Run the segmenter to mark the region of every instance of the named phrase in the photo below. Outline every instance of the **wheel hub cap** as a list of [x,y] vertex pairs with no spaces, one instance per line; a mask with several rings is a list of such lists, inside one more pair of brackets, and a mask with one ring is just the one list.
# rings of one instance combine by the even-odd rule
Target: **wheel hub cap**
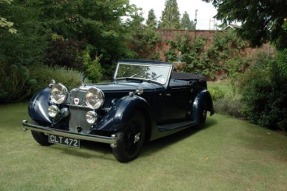
[[140,139],[140,133],[139,133],[135,135],[134,138],[134,144],[138,142]]

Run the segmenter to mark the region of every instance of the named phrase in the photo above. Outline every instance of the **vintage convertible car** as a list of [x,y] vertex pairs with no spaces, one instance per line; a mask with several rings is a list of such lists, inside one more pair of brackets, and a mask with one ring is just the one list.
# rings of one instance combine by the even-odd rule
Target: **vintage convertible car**
[[72,89],[70,93],[63,84],[53,82],[46,88],[33,97],[30,101],[28,111],[32,121],[22,120],[24,130],[31,130],[33,137],[40,145],[47,146],[57,143],[72,146],[79,147],[82,140],[105,143],[110,144],[113,153],[116,159],[121,162],[127,162],[136,158],[139,154],[144,141],[154,140],[161,137],[166,136],[187,128],[196,127],[203,127],[206,119],[207,111],[212,115],[214,112],[211,96],[207,89],[206,79],[201,75],[174,72],[172,64],[163,62],[132,60],[124,60],[118,62],[113,82],[102,84],[88,85],[84,84],[77,88]]

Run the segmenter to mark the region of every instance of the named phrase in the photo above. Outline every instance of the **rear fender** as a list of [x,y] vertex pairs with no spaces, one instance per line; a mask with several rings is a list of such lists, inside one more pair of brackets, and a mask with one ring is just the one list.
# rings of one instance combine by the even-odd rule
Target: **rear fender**
[[153,121],[153,115],[152,117],[150,108],[149,104],[146,101],[146,100],[141,97],[134,95],[132,96],[126,96],[118,100],[115,104],[103,118],[90,130],[95,131],[99,131],[99,130],[111,132],[117,132],[121,130],[125,125],[127,121],[133,114],[136,110],[143,112],[143,113],[146,118],[148,126],[152,119]]
[[198,121],[199,123],[199,115],[200,107],[205,107],[206,110],[210,112],[210,115],[213,115],[214,113],[213,103],[211,95],[208,90],[205,89],[198,93],[195,99],[194,100],[192,107],[193,119],[195,119],[197,123]]
[[33,120],[38,122],[40,123],[51,124],[51,121],[48,115],[49,99],[50,101],[49,95],[50,97],[50,88],[46,88],[33,96],[29,103],[28,110],[29,115]]

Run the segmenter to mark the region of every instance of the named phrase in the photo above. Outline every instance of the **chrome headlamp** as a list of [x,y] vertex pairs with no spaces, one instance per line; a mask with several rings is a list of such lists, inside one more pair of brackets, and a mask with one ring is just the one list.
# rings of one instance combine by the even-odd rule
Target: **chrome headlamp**
[[61,104],[65,102],[68,96],[68,91],[66,87],[60,83],[56,84],[54,84],[51,89],[50,92],[50,98],[52,103],[57,104]]
[[53,105],[51,105],[50,107],[49,105],[48,112],[49,117],[55,118],[60,112],[60,110],[57,106]]
[[88,111],[86,114],[86,120],[89,124],[93,124],[97,121],[98,117],[97,113],[96,113],[93,111]]
[[96,88],[90,88],[86,94],[86,102],[87,106],[91,108],[92,109],[97,109],[101,107],[103,105],[104,101],[104,94],[100,89]]

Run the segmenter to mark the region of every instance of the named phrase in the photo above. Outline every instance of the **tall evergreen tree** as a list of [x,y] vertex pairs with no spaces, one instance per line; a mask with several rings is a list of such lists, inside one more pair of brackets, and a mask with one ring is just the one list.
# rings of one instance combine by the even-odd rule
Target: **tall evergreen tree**
[[161,21],[160,24],[160,28],[165,29],[180,29],[180,15],[178,5],[176,0],[166,0],[165,4],[165,8],[163,12],[162,13]]
[[151,9],[148,13],[148,17],[146,23],[146,24],[149,28],[153,28],[153,29],[157,28],[157,22],[155,13],[153,9]]
[[190,30],[195,29],[195,25],[194,25],[193,21],[190,20],[189,14],[185,11],[181,19],[181,29],[185,29]]

